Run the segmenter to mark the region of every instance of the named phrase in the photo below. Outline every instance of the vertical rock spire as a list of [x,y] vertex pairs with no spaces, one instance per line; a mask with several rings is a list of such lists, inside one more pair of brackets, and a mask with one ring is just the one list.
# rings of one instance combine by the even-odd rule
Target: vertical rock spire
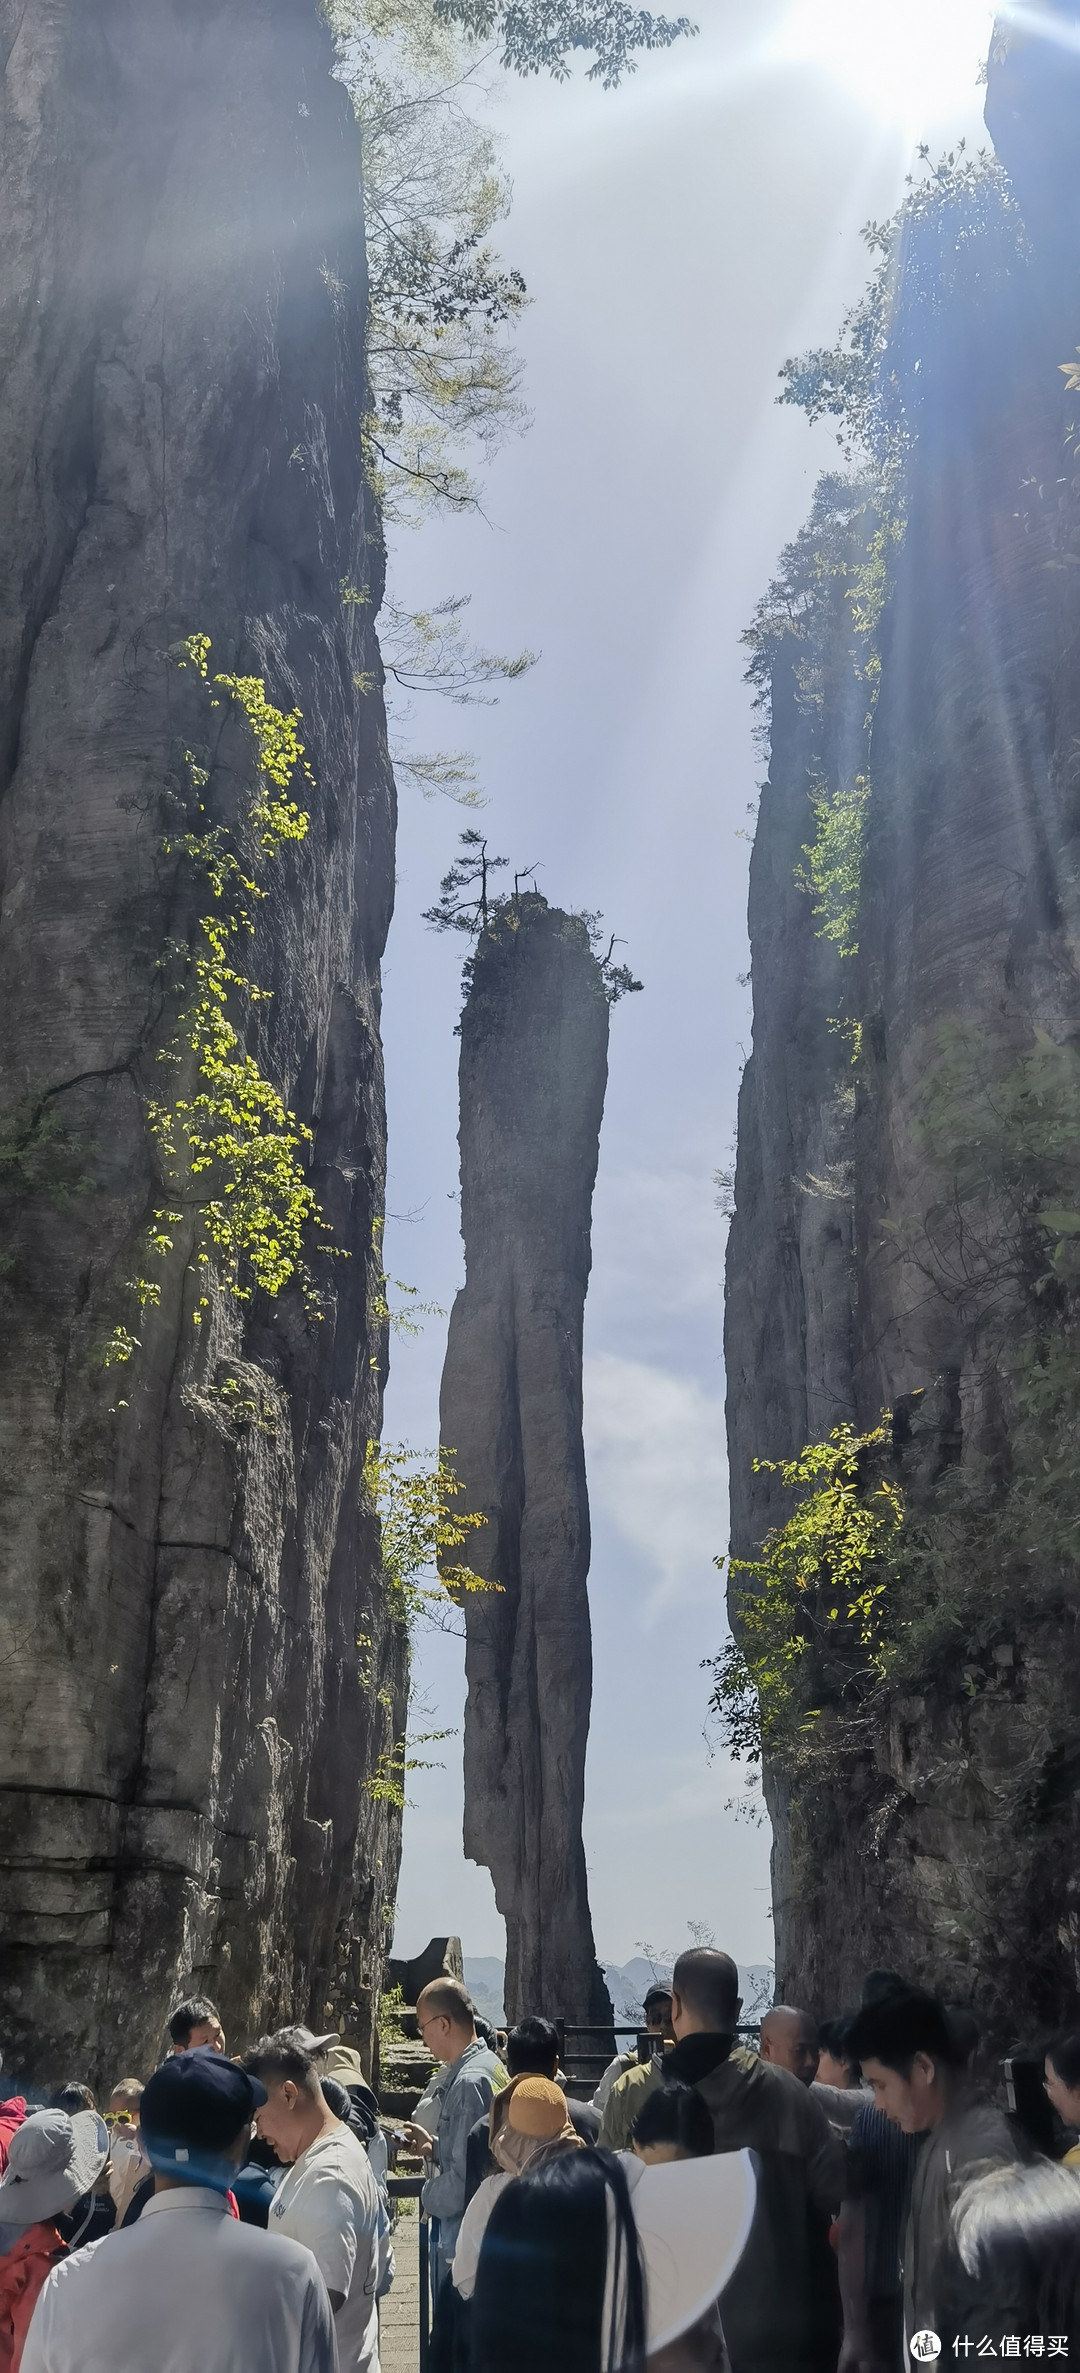
[[593,1680],[587,1582],[590,1541],[582,1430],[582,1333],[590,1261],[590,1217],[607,1072],[608,1001],[584,923],[531,894],[507,902],[480,936],[462,1021],[460,1075],[462,1222],[468,1280],[454,1303],[442,1389],[442,1439],[474,1508],[490,1521],[470,1542],[470,1562],[498,1588],[466,1599],[465,1850],[490,1870],[507,1930],[506,2009],[512,2019],[527,2013],[605,2021],[612,2013],[595,1955],[582,1836],[585,1756]]

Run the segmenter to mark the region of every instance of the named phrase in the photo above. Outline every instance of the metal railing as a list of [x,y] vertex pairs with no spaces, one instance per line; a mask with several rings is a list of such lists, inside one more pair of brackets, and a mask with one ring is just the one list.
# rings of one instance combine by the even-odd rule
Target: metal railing
[[[639,2059],[646,2060],[654,2054],[659,2041],[657,2034],[638,2025],[618,2021],[585,2023],[556,2019],[554,2023],[558,2034],[560,2063],[575,2082],[587,2082],[594,2071],[597,2080],[611,2060],[621,2038],[634,2037]],[[759,2022],[743,2022],[736,2031],[740,2041],[758,2041]],[[581,2044],[578,2039],[589,2039],[594,2048]]]
[[[561,2062],[578,2082],[586,2081],[586,2070],[595,2066],[600,2074],[612,2058],[612,2038],[634,2037],[640,2058],[647,2060],[659,2041],[655,2033],[636,2025],[618,2021],[592,2024],[556,2020]],[[422,2212],[418,2214],[419,2373],[428,2373],[432,2311],[430,2224]],[[399,2176],[390,2174],[387,2185],[391,2200],[416,2200],[419,2211],[425,2176]],[[600,2039],[601,2049],[589,2052],[570,2047],[569,2037]],[[756,2041],[759,2031],[757,2023],[741,2024],[736,2033],[743,2039]]]
[[[429,2359],[432,2302],[430,2276],[430,2228],[426,2216],[418,2213],[419,2284],[419,2373],[426,2373]],[[391,2199],[415,2199],[419,2206],[425,2178],[421,2176],[401,2177],[390,2175],[386,2184]]]

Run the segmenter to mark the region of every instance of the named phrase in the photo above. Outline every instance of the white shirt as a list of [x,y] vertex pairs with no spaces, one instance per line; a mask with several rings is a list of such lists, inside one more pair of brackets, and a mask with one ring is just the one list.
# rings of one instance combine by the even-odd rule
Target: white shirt
[[455,2288],[463,2298],[470,2299],[474,2292],[481,2246],[491,2212],[499,2193],[513,2178],[508,2171],[500,2171],[483,2179],[467,2206],[459,2228],[452,2268],[452,2277]]
[[22,2356],[22,2373],[126,2373],[265,2373],[336,2373],[333,2321],[324,2283],[308,2250],[233,2219],[222,2196],[209,2189],[185,2186],[152,2195],[136,2224],[77,2250],[52,2269],[38,2298]]
[[343,2124],[317,2140],[289,2167],[270,2204],[269,2230],[304,2244],[314,2255],[328,2292],[342,2295],[345,2302],[334,2317],[340,2373],[379,2373],[376,2295],[379,2277],[379,2234],[383,2219],[377,2185],[363,2144]]
[[617,2054],[605,2070],[591,2098],[590,2106],[603,2113],[615,2082],[632,2067],[637,2065],[637,2052]]

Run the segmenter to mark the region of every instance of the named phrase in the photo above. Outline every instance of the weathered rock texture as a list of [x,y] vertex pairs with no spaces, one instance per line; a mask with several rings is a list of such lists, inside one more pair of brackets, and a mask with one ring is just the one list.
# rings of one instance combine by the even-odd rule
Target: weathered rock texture
[[467,1281],[454,1303],[442,1384],[441,1437],[467,1493],[462,1504],[488,1518],[461,1554],[499,1590],[466,1596],[465,1851],[490,1870],[507,1931],[505,2005],[511,2021],[529,2012],[581,2021],[610,2020],[611,2008],[595,1957],[581,1828],[592,1675],[587,1581],[590,1535],[582,1431],[582,1333],[590,1260],[590,1217],[607,1072],[608,1002],[583,923],[530,894],[500,910],[480,938],[462,1021],[460,1072],[462,1221]]
[[[355,131],[314,0],[0,0],[2,255],[0,259],[0,1051],[5,1239],[0,1387],[2,2022],[7,2067],[92,2076],[152,2062],[164,2015],[181,1990],[209,1987],[237,2039],[281,2015],[341,2013],[366,2035],[397,1867],[397,1816],[364,1787],[400,1716],[405,1648],[381,1610],[376,1543],[359,1494],[365,1439],[377,1429],[383,1351],[371,1250],[385,1167],[377,970],[392,903],[393,800],[379,699],[359,695],[353,677],[378,666],[371,623],[381,587],[381,539],[361,473],[365,260]],[[273,1001],[256,1009],[250,1044],[314,1134],[312,1177],[343,1259],[318,1263],[326,1318],[310,1326],[295,1292],[238,1308],[217,1296],[200,1331],[181,1242],[131,1368],[104,1374],[95,1356],[118,1316],[158,1185],[143,1117],[172,1015],[159,964],[168,939],[190,933],[193,890],[180,861],[163,853],[185,740],[207,740],[207,712],[163,654],[195,630],[212,635],[215,665],[263,673],[271,700],[301,707],[315,780],[307,842],[278,861],[250,957]],[[207,793],[211,814],[235,822],[240,742],[225,734]]]
[[[774,669],[772,752],[751,870],[755,1045],[743,1084],[726,1324],[734,1548],[749,1556],[782,1509],[773,1478],[751,1474],[753,1456],[788,1457],[846,1417],[873,1426],[883,1408],[899,1408],[895,1463],[916,1504],[949,1465],[986,1459],[1007,1470],[1010,1413],[995,1403],[984,1343],[916,1247],[933,1189],[919,1097],[946,1023],[975,1019],[1020,1050],[1040,1027],[1062,1042],[1080,1017],[1077,750],[1080,746],[1080,606],[1074,550],[1076,486],[1065,430],[1076,409],[1058,370],[1080,340],[1079,60],[1071,6],[1072,48],[1011,30],[994,43],[986,118],[1023,215],[1028,244],[1002,279],[951,253],[900,368],[920,371],[919,433],[906,470],[907,529],[881,634],[882,676],[869,757],[873,788],[852,1007],[864,1020],[857,1070],[829,1020],[845,1010],[841,965],[795,881],[823,761],[792,653]],[[1080,1968],[1077,1896],[1080,1760],[1074,1720],[1080,1671],[1075,1612],[1051,1628],[1025,1616],[1022,1580],[1011,1615],[968,1672],[961,1640],[951,1673],[894,1703],[886,1732],[824,1783],[800,1789],[772,1774],[777,1973],[782,1998],[826,2005],[853,1996],[864,1968],[884,1961],[975,1995],[1001,2029],[1074,2014]],[[825,767],[853,770],[841,747],[867,704],[843,663],[851,616],[825,703]],[[900,316],[908,272],[930,269],[926,253],[901,259]]]

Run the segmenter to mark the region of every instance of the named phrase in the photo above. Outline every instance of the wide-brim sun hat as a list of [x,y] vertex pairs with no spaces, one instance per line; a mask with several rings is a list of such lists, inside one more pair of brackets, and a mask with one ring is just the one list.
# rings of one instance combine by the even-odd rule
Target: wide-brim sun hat
[[750,2153],[745,2150],[648,2166],[636,2161],[629,2177],[633,2210],[645,2265],[647,2297],[647,2349],[650,2354],[674,2342],[707,2314],[733,2275],[749,2237],[756,2201],[756,2178]]
[[326,2074],[334,2078],[347,2087],[351,2084],[368,2084],[359,2051],[335,2038],[326,2055]]
[[10,2140],[7,2167],[0,2181],[0,2223],[24,2228],[69,2212],[94,2186],[109,2160],[109,2131],[96,2111],[81,2111],[71,2115],[52,2108],[29,2115]]

